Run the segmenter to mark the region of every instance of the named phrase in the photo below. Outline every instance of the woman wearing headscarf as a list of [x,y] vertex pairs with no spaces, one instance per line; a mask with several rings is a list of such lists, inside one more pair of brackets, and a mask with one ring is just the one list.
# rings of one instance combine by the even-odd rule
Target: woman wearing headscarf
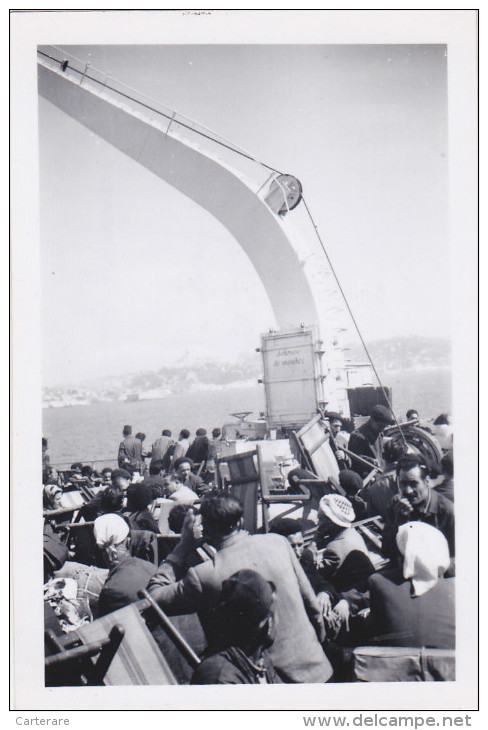
[[387,646],[420,647],[451,649],[455,648],[455,578],[443,578],[450,562],[447,540],[441,532],[427,523],[417,521],[404,524],[399,528],[396,540],[400,555],[400,568],[374,574],[370,579],[370,629],[375,643]]
[[54,484],[50,484],[43,487],[43,509],[46,511],[51,511],[61,509],[62,505],[62,497],[63,491],[61,487]]

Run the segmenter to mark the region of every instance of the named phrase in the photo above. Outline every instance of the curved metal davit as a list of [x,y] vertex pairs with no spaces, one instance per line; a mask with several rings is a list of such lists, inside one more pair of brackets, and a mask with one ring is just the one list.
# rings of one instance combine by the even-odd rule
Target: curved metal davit
[[72,57],[63,50],[51,46],[38,49],[38,85],[41,96],[210,212],[225,226],[249,257],[264,285],[280,329],[296,328],[302,324],[316,327],[325,345],[327,368],[333,380],[337,380],[343,358],[337,340],[337,332],[345,326],[343,306],[330,270],[318,245],[313,225],[302,204],[285,216],[274,213],[265,200],[272,183],[280,173],[209,131]]

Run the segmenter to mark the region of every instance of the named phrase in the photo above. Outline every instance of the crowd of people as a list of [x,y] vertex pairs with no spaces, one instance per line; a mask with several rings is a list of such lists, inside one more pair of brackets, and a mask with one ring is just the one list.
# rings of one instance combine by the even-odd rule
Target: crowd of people
[[[148,450],[144,450],[145,434],[125,425],[117,454],[117,467],[96,472],[83,463],[72,464],[68,474],[58,473],[50,466],[47,440],[43,439],[45,597],[50,620],[56,615],[64,632],[137,601],[144,588],[168,616],[196,615],[207,644],[189,681],[195,684],[250,684],[346,681],[350,678],[351,654],[358,645],[442,649],[455,649],[454,585],[455,581],[455,538],[452,428],[445,413],[430,423],[422,422],[417,411],[410,409],[403,424],[396,423],[390,409],[379,404],[357,429],[339,413],[323,413],[322,423],[339,468],[337,482],[317,480],[315,517],[304,520],[279,515],[270,521],[269,531],[250,534],[243,529],[243,505],[215,477],[222,445],[220,428],[213,429],[211,439],[202,427],[191,441],[188,429],[181,430],[176,440],[167,428]],[[316,476],[302,466],[289,471],[287,493],[294,493]],[[425,433],[438,458],[404,437],[404,425]],[[63,506],[63,497],[78,487],[85,490],[73,524],[74,509]],[[370,544],[357,524],[370,524],[377,539]],[[65,593],[75,580],[75,598]],[[209,560],[202,556],[202,546],[209,546]]]

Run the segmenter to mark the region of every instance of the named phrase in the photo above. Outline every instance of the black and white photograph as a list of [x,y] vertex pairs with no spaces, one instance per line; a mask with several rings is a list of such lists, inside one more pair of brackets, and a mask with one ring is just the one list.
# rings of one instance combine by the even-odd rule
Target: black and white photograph
[[[477,291],[477,48],[477,12],[473,11],[178,11],[62,11],[13,13],[12,68],[20,83],[13,91],[12,168],[12,255],[14,411],[13,479],[14,706],[21,710],[221,709],[438,710],[476,709],[477,699]],[[241,691],[222,685],[261,685]]]

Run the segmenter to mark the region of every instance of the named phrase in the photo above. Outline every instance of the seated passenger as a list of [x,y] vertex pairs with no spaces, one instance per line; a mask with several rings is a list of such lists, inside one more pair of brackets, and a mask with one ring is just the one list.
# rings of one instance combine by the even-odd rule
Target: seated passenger
[[387,557],[395,559],[398,554],[396,542],[396,536],[399,526],[407,522],[420,521],[431,525],[442,532],[447,540],[451,557],[455,556],[455,547],[454,543],[455,533],[454,505],[450,500],[430,487],[430,479],[427,467],[422,463],[419,456],[407,454],[400,458],[397,465],[397,480],[399,493],[393,498],[387,512],[383,534],[383,552]]
[[124,506],[125,497],[125,493],[117,484],[111,484],[99,491],[97,495],[81,507],[80,512],[80,516],[87,522],[93,521],[99,516],[109,513],[121,513]]
[[181,504],[192,504],[199,499],[197,493],[183,483],[177,473],[164,477],[163,486],[165,496],[175,502]]
[[151,484],[144,482],[137,484],[132,484],[127,491],[127,505],[128,517],[131,529],[148,530],[155,533],[159,533],[159,527],[148,507],[153,500],[153,489]]
[[94,474],[93,468],[89,465],[84,465],[81,470],[81,474],[86,484],[87,482],[88,486],[92,486],[93,484],[93,472]]
[[145,478],[145,482],[151,485],[152,489],[153,499],[154,499],[164,496],[164,463],[162,459],[151,461],[149,468],[149,476]]
[[104,467],[106,468],[102,469],[101,475],[102,479],[102,485],[107,485],[111,483],[112,479],[112,468],[110,467]]
[[418,421],[419,419],[419,414],[417,410],[418,409],[408,409],[406,413],[406,422]]
[[367,509],[367,504],[365,498],[365,490],[363,490],[363,481],[357,472],[347,469],[345,469],[339,472],[339,481],[346,494],[347,499],[351,502],[354,510],[356,520],[361,520],[366,517]]
[[195,492],[200,496],[207,492],[209,488],[200,477],[192,473],[193,461],[187,457],[183,457],[174,461],[174,472],[182,484]]
[[270,525],[270,532],[282,535],[287,539],[298,560],[301,561],[305,548],[304,537],[302,531],[301,523],[299,520],[290,518],[280,518]]
[[350,465],[350,460],[349,458],[342,449],[348,448],[350,434],[343,429],[345,418],[338,413],[330,411],[325,413],[325,416],[328,420],[328,426],[331,436],[330,445],[337,461],[340,469],[347,469]]
[[375,480],[368,485],[364,491],[367,504],[367,516],[371,517],[379,515],[384,521],[393,498],[398,492],[396,466],[399,458],[407,453],[408,447],[403,441],[391,439],[385,443],[383,450],[383,456],[385,463],[383,471]]
[[46,511],[50,511],[57,510],[62,508],[62,496],[63,492],[62,488],[54,484],[47,484],[43,489],[43,509]]
[[[377,405],[372,408],[370,417],[368,421],[362,425],[351,434],[349,441],[348,449],[356,455],[364,457],[371,462],[376,462],[380,467],[382,463],[381,444],[381,435],[385,428],[395,422],[393,416],[390,410],[384,406]],[[362,478],[366,477],[373,467],[370,467],[352,456],[352,469],[358,472]]]
[[348,446],[350,435],[344,428],[344,424],[346,420],[343,416],[335,412],[328,412],[325,414],[329,421],[330,428],[333,438],[338,449],[347,448]]
[[451,501],[454,502],[454,492],[453,469],[453,456],[452,451],[447,451],[444,455],[441,461],[442,477],[442,482],[434,487],[435,491],[444,496]]
[[375,643],[388,646],[423,647],[455,649],[455,578],[443,578],[449,566],[450,560],[447,540],[441,532],[430,525],[420,522],[408,522],[399,528],[396,538],[398,549],[401,556],[400,563],[401,567],[377,573],[370,578],[370,612],[369,623],[370,635],[376,638]]
[[70,469],[69,482],[75,484],[83,478],[81,473],[83,465],[79,462],[77,462],[72,464],[71,465]]
[[328,630],[328,635],[336,636],[343,627],[349,631],[349,617],[354,616],[368,605],[367,588],[367,580],[375,570],[363,538],[351,525],[355,517],[351,503],[346,498],[336,494],[324,496],[320,502],[319,521],[316,533],[316,545],[318,550],[317,575],[313,582],[323,613]]
[[362,537],[351,525],[355,518],[355,514],[350,501],[341,495],[332,494],[325,496],[321,499],[315,540],[318,551],[323,550],[320,566],[320,571],[323,577],[334,583],[334,577],[351,551],[360,551],[369,558],[369,552]]
[[138,592],[146,587],[148,582],[158,569],[155,565],[145,560],[131,556],[130,549],[129,524],[120,516],[113,514],[106,514],[96,519],[93,527],[96,544],[102,551],[109,571],[107,579],[100,594],[98,607],[99,617],[138,600]]
[[250,570],[240,570],[222,583],[218,612],[222,619],[222,631],[217,644],[207,650],[205,657],[192,676],[191,684],[265,684],[278,683],[279,680],[265,650],[273,644],[275,632],[273,611],[274,585],[266,580],[257,572]]

